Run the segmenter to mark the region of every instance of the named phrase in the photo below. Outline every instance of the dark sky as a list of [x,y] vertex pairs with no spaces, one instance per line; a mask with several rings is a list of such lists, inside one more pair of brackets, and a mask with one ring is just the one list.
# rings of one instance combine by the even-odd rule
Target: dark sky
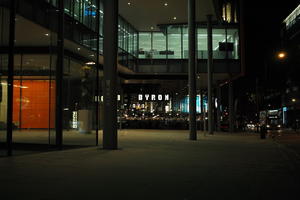
[[270,57],[274,51],[279,48],[281,43],[280,36],[281,29],[283,20],[300,4],[299,0],[272,1],[266,0],[245,0],[245,35],[246,39],[245,43],[246,57],[246,77],[244,78],[246,81],[255,79],[256,76],[261,76],[263,72],[264,59]]

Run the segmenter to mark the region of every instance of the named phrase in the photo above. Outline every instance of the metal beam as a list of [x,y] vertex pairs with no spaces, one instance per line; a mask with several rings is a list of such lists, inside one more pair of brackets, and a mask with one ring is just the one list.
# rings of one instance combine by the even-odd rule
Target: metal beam
[[195,15],[196,17],[195,8],[195,0],[188,0],[188,22],[189,44],[189,69],[188,73],[189,81],[189,129],[190,133],[189,138],[191,140],[197,140],[197,136],[196,117],[196,28]]

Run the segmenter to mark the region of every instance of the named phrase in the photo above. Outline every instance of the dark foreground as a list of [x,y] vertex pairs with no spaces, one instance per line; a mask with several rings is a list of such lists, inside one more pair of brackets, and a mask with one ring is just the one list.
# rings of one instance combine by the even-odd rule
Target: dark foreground
[[187,141],[188,135],[187,131],[161,130],[129,130],[120,132],[120,150],[107,151],[94,147],[49,152],[6,158],[0,158],[0,177],[1,199],[38,199],[45,200],[68,199],[108,199],[169,199],[194,200],[227,199],[251,200],[268,199],[297,199],[299,184],[299,161],[295,153],[284,145],[269,138],[262,140],[255,134],[219,134],[204,137],[201,132],[198,141]]

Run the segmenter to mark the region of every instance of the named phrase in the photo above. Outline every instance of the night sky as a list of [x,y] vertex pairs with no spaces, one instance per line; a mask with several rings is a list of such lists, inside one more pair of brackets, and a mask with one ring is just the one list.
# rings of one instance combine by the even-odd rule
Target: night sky
[[263,77],[264,68],[263,68],[265,59],[271,57],[269,56],[275,53],[273,52],[279,49],[281,44],[280,35],[281,29],[283,26],[283,20],[300,4],[299,0],[273,1],[254,0],[250,1],[245,1],[245,35],[246,39],[245,43],[246,63],[246,76],[240,81],[245,83],[243,87],[253,88],[253,81],[258,77]]

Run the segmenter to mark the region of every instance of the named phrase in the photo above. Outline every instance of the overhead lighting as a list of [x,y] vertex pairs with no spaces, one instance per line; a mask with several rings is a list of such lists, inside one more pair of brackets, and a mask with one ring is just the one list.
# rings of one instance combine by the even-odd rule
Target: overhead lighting
[[81,50],[78,46],[77,50],[80,51]]
[[47,33],[44,35],[48,37],[49,35],[49,33]]
[[97,63],[90,61],[92,62],[87,62],[86,65],[95,65]]
[[151,30],[155,29],[153,28],[155,27],[151,26]]
[[178,18],[175,16],[174,15],[173,20],[176,20]]
[[168,6],[168,3],[166,2],[165,1],[164,6]]
[[131,2],[126,3],[130,6],[131,4]]

